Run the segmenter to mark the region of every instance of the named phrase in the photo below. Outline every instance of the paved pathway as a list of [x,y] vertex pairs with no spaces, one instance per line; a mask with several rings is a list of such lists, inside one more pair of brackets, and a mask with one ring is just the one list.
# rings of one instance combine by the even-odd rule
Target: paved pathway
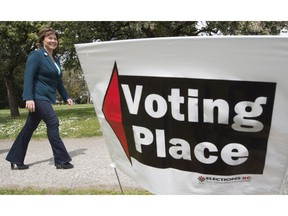
[[[121,191],[114,168],[111,165],[111,160],[103,138],[93,137],[92,138],[70,139],[64,139],[66,147],[72,158],[72,162],[74,165],[74,169],[66,170],[60,170],[55,168],[50,145],[47,139],[35,140],[31,139],[25,161],[31,167],[27,170],[11,170],[9,162],[5,160],[5,158],[11,146],[11,140],[0,141],[0,188],[11,188],[15,187],[20,188],[30,187],[43,188],[70,188],[81,188],[110,189],[115,189]],[[126,175],[117,169],[117,171],[124,194],[126,189],[135,189],[140,188],[135,181],[132,180]]]
[[[101,137],[90,137],[92,138],[68,139],[64,139],[65,144],[72,158],[72,161],[75,167],[70,170],[57,170],[54,165],[51,148],[49,142],[45,139],[37,140],[33,139],[30,143],[26,157],[25,163],[31,166],[29,169],[24,171],[12,170],[11,171],[9,162],[6,161],[5,158],[11,146],[12,142],[11,140],[0,140],[0,188],[11,188],[15,187],[20,188],[30,187],[43,188],[53,188],[57,189],[62,188],[91,188],[107,190],[109,189],[113,189],[121,191],[114,168],[111,165],[111,160],[103,138]],[[117,169],[117,171],[124,194],[126,189],[142,189],[139,185],[125,174]],[[281,192],[283,194],[288,194],[288,179],[287,177]]]

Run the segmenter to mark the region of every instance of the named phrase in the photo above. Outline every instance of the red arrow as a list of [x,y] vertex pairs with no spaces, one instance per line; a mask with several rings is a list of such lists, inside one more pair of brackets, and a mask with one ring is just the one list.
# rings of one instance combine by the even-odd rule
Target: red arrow
[[125,133],[124,127],[123,126],[122,115],[120,97],[120,91],[118,77],[118,71],[116,61],[114,65],[114,66],[109,85],[108,86],[104,100],[102,108],[102,112],[104,113],[105,118],[110,125],[120,142],[129,160],[130,160],[130,156],[128,146],[127,139]]

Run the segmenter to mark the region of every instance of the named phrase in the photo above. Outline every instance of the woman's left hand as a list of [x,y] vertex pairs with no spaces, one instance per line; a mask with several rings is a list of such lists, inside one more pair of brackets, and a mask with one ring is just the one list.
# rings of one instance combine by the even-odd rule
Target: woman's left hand
[[73,100],[71,99],[69,99],[68,98],[67,103],[69,106],[72,105],[73,105]]

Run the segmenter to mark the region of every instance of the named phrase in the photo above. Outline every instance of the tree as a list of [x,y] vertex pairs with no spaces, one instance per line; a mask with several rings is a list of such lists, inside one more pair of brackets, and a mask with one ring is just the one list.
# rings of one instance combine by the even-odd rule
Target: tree
[[19,93],[16,91],[17,89],[15,86],[15,74],[23,70],[23,66],[25,63],[28,53],[33,49],[36,35],[30,32],[37,32],[35,24],[31,22],[0,22],[0,59],[1,63],[0,70],[1,74],[4,78],[10,110],[11,116],[19,116],[18,103],[18,97]]
[[[59,46],[59,53],[63,63],[63,67],[65,71],[63,78],[66,87],[70,94],[70,96],[81,102],[80,98],[87,98],[89,94],[75,49],[74,44],[83,43],[89,43],[99,41],[107,41],[116,40],[158,37],[197,35],[197,30],[196,26],[197,22],[145,22],[109,21],[80,21],[76,22],[51,22],[51,26],[59,31],[60,35]],[[89,99],[85,100],[89,102]]]
[[198,30],[196,27],[197,22],[195,21],[168,22],[168,21],[163,22],[145,21],[140,22],[132,21],[78,21],[74,22],[70,21],[71,22],[51,22],[52,27],[59,30],[60,36],[60,51],[64,64],[64,69],[80,68],[79,62],[77,56],[74,45],[78,43],[89,43],[98,41],[105,41],[129,39],[176,36],[194,36],[198,34]]
[[[288,26],[288,22],[246,21],[210,21],[204,22],[200,26],[198,21],[143,21],[139,22],[135,21],[79,21],[57,22],[52,21],[50,22],[0,22],[0,76],[3,76],[3,81],[0,80],[0,107],[3,100],[4,95],[7,94],[11,116],[19,116],[18,106],[21,100],[23,76],[24,67],[28,54],[34,49],[38,31],[44,25],[48,25],[59,31],[60,36],[58,52],[64,71],[64,75],[63,79],[73,99],[82,96],[88,93],[83,76],[79,61],[75,49],[74,44],[116,40],[144,38],[161,37],[193,36],[202,35],[277,35],[282,28]],[[1,85],[4,80],[6,89]]]
[[272,21],[207,21],[203,26],[201,30],[201,31],[207,35],[213,35],[217,34],[226,35],[278,35],[281,29],[286,26],[288,25],[288,22]]

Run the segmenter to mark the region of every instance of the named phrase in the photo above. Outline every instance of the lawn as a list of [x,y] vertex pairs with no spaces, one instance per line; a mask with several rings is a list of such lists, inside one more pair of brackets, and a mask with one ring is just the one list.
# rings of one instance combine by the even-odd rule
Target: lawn
[[[27,187],[29,188],[21,188],[23,189],[15,188],[0,188],[0,195],[122,195],[121,191],[113,189],[109,190],[91,189],[41,189],[31,188]],[[126,189],[123,195],[151,195],[151,193],[143,189]]]
[[[62,138],[75,138],[97,136],[102,136],[102,134],[98,120],[95,113],[94,107],[92,104],[76,105],[71,106],[63,105],[55,105],[54,107],[59,119],[60,123],[60,133]],[[45,195],[54,194],[61,195],[65,194],[76,195],[82,195],[86,194],[93,195],[118,195],[122,193],[120,191],[112,190],[104,190],[88,189],[84,190],[78,189],[63,189],[58,190],[44,189],[26,188],[22,189],[18,188],[0,188],[0,195],[6,194],[13,195],[23,194],[32,195]],[[0,139],[15,139],[21,129],[25,123],[28,113],[27,109],[20,109],[20,117],[16,117],[12,118],[10,115],[10,110],[6,109],[0,109]],[[46,129],[45,123],[42,121],[34,133],[32,138],[47,138]],[[126,190],[124,193],[128,195],[146,195],[151,193],[144,190],[136,190],[132,189],[130,190]]]
[[[60,125],[59,130],[62,138],[75,138],[97,136],[101,136],[102,134],[99,124],[98,120],[95,113],[94,106],[91,104],[75,105],[71,106],[63,105],[55,105],[54,107],[59,119]],[[0,112],[0,139],[14,139],[17,135],[25,123],[28,113],[27,109],[20,109],[20,117],[14,117],[14,118],[10,116],[10,110],[6,109],[2,109]],[[47,138],[45,123],[42,121],[34,133],[32,138]]]

